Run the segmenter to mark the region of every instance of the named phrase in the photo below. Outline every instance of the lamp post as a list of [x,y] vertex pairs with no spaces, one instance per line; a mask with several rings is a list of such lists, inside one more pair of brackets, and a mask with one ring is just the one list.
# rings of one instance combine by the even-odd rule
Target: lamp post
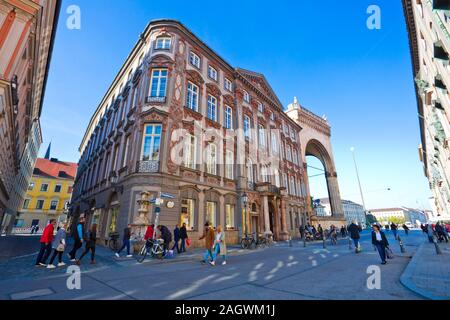
[[362,189],[360,180],[359,175],[358,169],[355,156],[355,148],[351,146],[350,150],[352,153],[354,164],[358,182],[359,189],[363,206],[364,214],[366,222],[367,224],[367,213],[364,199]]
[[244,215],[243,232],[243,237],[245,236],[246,238],[247,234],[247,211],[248,197],[246,193],[245,192],[242,196],[242,200],[244,207]]

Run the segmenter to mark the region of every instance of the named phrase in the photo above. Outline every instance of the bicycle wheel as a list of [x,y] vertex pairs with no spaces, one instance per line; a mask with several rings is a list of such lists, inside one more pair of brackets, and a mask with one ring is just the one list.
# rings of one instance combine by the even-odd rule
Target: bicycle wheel
[[115,241],[114,239],[110,239],[108,242],[108,245],[111,250],[115,251],[117,250],[116,248]]
[[142,263],[145,259],[146,256],[148,252],[147,246],[145,245],[140,249],[137,261],[140,263]]
[[241,242],[241,247],[242,249],[246,249],[247,247],[247,240],[246,239],[242,239]]
[[158,259],[163,259],[164,255],[164,250],[162,246],[158,245],[158,246],[152,248],[152,257],[156,257]]

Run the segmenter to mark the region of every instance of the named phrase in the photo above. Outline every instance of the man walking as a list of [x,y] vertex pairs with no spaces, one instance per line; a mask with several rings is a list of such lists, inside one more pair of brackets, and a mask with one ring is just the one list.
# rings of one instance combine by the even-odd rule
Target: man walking
[[305,231],[305,227],[302,225],[300,225],[299,230],[301,237],[302,240],[304,237]]
[[180,242],[180,229],[178,224],[177,224],[174,230],[174,244],[172,248],[173,252],[176,247],[177,253],[180,253],[179,240]]
[[77,250],[81,248],[83,244],[83,240],[85,236],[85,217],[81,216],[77,225],[74,231],[73,236],[74,240],[74,244],[73,248],[68,254],[70,261],[74,262],[78,261],[76,259],[76,254]]
[[160,225],[156,228],[160,231],[161,237],[164,241],[163,245],[164,249],[164,255],[166,255],[166,254],[169,249],[170,242],[172,241],[172,235],[170,231],[167,227],[163,225]]
[[205,251],[202,262],[204,264],[207,262],[209,257],[211,259],[210,264],[213,265],[214,259],[214,257],[212,251],[215,239],[215,235],[214,230],[212,227],[210,227],[208,222],[206,222],[204,231],[203,235],[198,239],[200,240],[205,239]]
[[130,253],[130,248],[131,230],[131,224],[127,224],[129,225],[124,229],[123,242],[123,244],[119,251],[115,254],[119,259],[120,255],[120,252],[125,248],[127,248],[127,258],[131,258],[132,256]]
[[362,228],[358,225],[356,220],[353,220],[352,224],[348,227],[348,232],[350,233],[350,237],[353,241],[355,246],[355,252],[357,253],[361,252],[359,241],[360,237],[360,232],[362,232]]
[[393,222],[392,221],[390,228],[391,226],[391,229],[393,233],[395,239],[397,239],[397,232],[398,228],[396,224]]
[[52,250],[52,243],[54,236],[54,227],[56,224],[56,219],[51,219],[49,223],[44,230],[44,231],[40,239],[41,248],[40,249],[35,265],[38,266],[46,266],[46,262]]
[[183,223],[182,227],[180,229],[181,248],[180,252],[186,252],[186,247],[185,249],[187,239],[188,239],[187,231],[186,227],[186,223]]

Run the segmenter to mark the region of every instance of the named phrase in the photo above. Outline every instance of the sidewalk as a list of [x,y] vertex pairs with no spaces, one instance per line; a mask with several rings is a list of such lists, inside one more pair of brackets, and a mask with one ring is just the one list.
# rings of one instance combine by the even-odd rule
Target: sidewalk
[[437,300],[450,300],[450,244],[443,243],[439,243],[442,253],[441,255],[437,255],[434,244],[430,243],[427,241],[420,246],[413,258],[405,270],[400,279],[401,283],[409,289],[422,296],[428,299]]

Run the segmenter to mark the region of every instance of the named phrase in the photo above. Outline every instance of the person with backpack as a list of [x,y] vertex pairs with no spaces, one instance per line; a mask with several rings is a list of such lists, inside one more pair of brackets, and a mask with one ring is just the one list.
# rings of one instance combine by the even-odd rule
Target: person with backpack
[[97,229],[97,224],[93,224],[91,227],[90,231],[88,233],[85,237],[86,241],[85,249],[84,251],[78,260],[76,260],[76,264],[79,265],[81,264],[81,261],[86,254],[90,251],[91,251],[91,260],[90,264],[95,264],[95,253],[96,245],[97,233],[96,235]]
[[40,239],[41,248],[40,249],[35,265],[38,266],[42,266],[46,267],[45,263],[51,253],[52,249],[52,243],[54,236],[54,227],[56,224],[56,219],[51,219],[49,223],[44,230],[44,231]]
[[373,225],[372,238],[372,243],[376,248],[377,249],[379,254],[382,261],[381,265],[382,264],[385,265],[386,263],[386,258],[387,254],[386,253],[386,249],[389,245],[388,241],[385,235],[381,230],[380,226],[379,226],[375,224]]
[[181,226],[180,231],[181,246],[180,251],[182,252],[186,252],[186,242],[188,238],[187,232],[186,223],[183,223],[182,228]]
[[124,229],[123,239],[123,243],[121,248],[115,253],[116,257],[118,257],[119,259],[121,251],[126,248],[127,250],[127,258],[131,258],[133,256],[130,254],[130,250],[131,244],[130,245],[131,233],[131,224],[127,224],[129,225]]
[[81,216],[77,225],[73,232],[74,244],[72,249],[68,254],[68,256],[71,262],[76,262],[76,252],[82,247],[85,235],[85,217]]
[[348,226],[348,231],[350,235],[350,237],[353,241],[355,246],[355,252],[358,253],[361,251],[359,242],[360,236],[360,232],[362,232],[362,230],[361,226],[358,225],[356,220],[353,220],[349,227]]
[[58,265],[56,266],[61,267],[65,265],[65,264],[62,260],[63,253],[65,249],[66,244],[65,240],[66,238],[66,234],[65,225],[61,224],[58,228],[56,235],[54,238],[52,243],[53,253],[49,263],[47,267],[48,269],[52,269],[56,267],[54,266],[53,262],[57,255],[58,257]]

